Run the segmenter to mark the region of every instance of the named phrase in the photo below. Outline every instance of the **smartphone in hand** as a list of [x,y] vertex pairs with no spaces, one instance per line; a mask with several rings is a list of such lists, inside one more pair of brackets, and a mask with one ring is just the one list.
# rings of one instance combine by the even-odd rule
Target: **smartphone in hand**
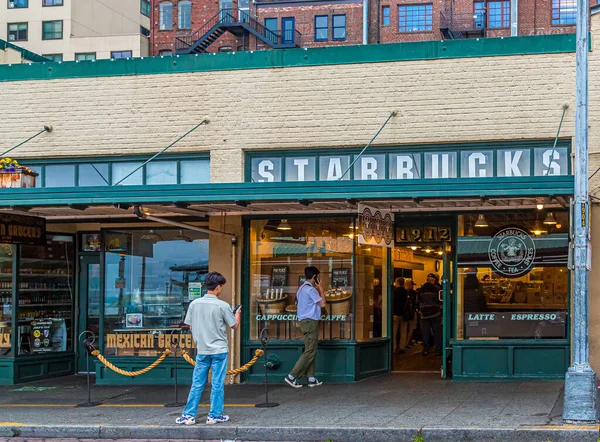
[[237,312],[241,307],[241,305],[236,305],[233,311],[234,314],[238,313]]

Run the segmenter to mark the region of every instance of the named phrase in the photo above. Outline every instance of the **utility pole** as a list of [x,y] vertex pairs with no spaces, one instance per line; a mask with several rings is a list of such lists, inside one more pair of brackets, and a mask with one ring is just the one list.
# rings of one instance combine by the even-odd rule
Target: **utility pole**
[[588,63],[589,3],[585,0],[577,0],[576,57],[576,108],[575,131],[575,180],[573,216],[570,220],[574,237],[574,287],[572,320],[573,328],[573,362],[566,374],[563,419],[567,421],[584,422],[593,422],[598,420],[598,389],[596,375],[589,364],[588,316],[589,310],[588,261],[588,252],[590,220],[588,191]]

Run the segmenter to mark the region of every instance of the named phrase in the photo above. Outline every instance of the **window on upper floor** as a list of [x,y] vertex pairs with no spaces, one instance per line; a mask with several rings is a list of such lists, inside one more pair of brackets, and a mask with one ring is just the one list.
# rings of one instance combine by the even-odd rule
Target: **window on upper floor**
[[510,1],[506,0],[507,1],[491,1],[487,3],[488,9],[488,27],[493,29],[496,28],[506,28],[510,27]]
[[42,22],[43,27],[42,32],[42,40],[54,40],[63,38],[63,20],[56,20],[54,21],[46,21]]
[[140,0],[140,13],[147,17],[150,17],[151,13],[151,5],[150,0]]
[[130,50],[128,51],[111,51],[111,58],[114,59],[131,58],[132,56],[132,51]]
[[75,60],[78,61],[92,61],[96,60],[96,53],[90,52],[88,53],[76,53],[75,56]]
[[178,3],[178,27],[181,29],[191,29],[191,12],[192,6],[191,1],[187,0],[183,0]]
[[28,38],[28,23],[8,23],[8,41],[26,41]]
[[28,0],[8,0],[8,7],[9,9],[16,8],[27,8],[28,6]]
[[552,25],[575,25],[576,23],[577,4],[576,0],[552,0]]
[[389,26],[391,22],[390,12],[391,14],[390,6],[383,6],[382,9],[382,25],[385,26]]
[[422,4],[420,5],[405,5],[399,6],[399,32],[413,32],[432,31],[432,4]]
[[43,0],[42,4],[44,7],[53,6],[63,6],[63,0]]
[[264,20],[265,32],[267,38],[272,41],[272,42],[277,43],[278,37],[278,22],[277,18],[265,18]]
[[474,27],[477,29],[482,29],[486,27],[485,8],[485,3],[482,1],[474,2],[474,16],[473,14],[474,22]]
[[159,30],[172,30],[173,24],[173,20],[172,11],[173,5],[169,2],[164,2],[159,4]]
[[63,60],[63,54],[43,54],[44,57],[52,61],[53,62],[62,62]]
[[328,16],[324,15],[319,16],[315,16],[315,30],[314,37],[315,41],[328,41]]
[[150,35],[150,30],[142,26],[140,26],[140,34],[144,36],[149,37]]
[[346,17],[345,13],[340,15],[332,15],[332,40],[346,40]]
[[161,50],[159,53],[160,56],[171,56],[173,55],[173,51],[171,50]]

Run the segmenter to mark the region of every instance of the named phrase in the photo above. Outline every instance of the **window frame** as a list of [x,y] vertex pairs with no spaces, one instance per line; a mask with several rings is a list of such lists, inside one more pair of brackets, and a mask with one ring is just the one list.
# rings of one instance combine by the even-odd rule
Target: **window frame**
[[149,18],[150,18],[151,12],[151,4],[150,0],[140,0],[140,13],[145,16]]
[[[16,3],[19,0],[7,0],[7,9],[25,9],[29,7],[29,0],[23,0],[27,3],[26,4],[25,6],[17,6]],[[13,6],[11,8],[10,5],[11,1],[13,4]]]
[[[473,2],[473,15],[474,25],[475,29],[486,29],[488,25],[487,20],[487,13],[485,3],[486,2],[482,0],[478,0]],[[482,21],[480,17],[478,20],[478,14],[480,14],[484,17]],[[481,27],[476,25],[481,24]]]
[[[177,24],[178,29],[184,30],[192,29],[192,2],[189,0],[180,0],[177,4],[178,21]],[[185,27],[181,27],[182,17],[182,11],[181,4],[183,3],[190,6],[189,7],[189,26]]]
[[50,57],[60,56],[62,58],[59,60],[55,60],[53,59],[50,61],[55,62],[60,62],[64,61],[63,58],[63,54],[61,53],[56,53],[54,54],[43,54],[42,56],[47,58]]
[[[75,57],[74,55],[75,61],[95,61],[97,58],[97,53],[95,52],[84,52],[80,53],[75,53]],[[94,58],[89,60],[88,59],[78,60],[78,56],[82,56],[82,55],[86,56],[89,55],[93,55]]]
[[[42,21],[42,40],[45,41],[58,40],[62,40],[64,36],[64,21],[62,20],[49,20],[47,21]],[[46,24],[48,24],[49,23],[60,23],[60,37],[55,37],[49,38],[46,36],[45,29],[44,29]],[[54,35],[57,31],[53,31]]]
[[[169,56],[173,56],[173,50],[167,49],[165,50],[160,50],[159,52],[159,56],[164,56],[162,57]],[[166,52],[171,52],[168,54],[166,54]]]
[[[487,26],[488,29],[506,29],[510,28],[510,16],[511,12],[510,7],[510,0],[496,0],[492,1],[488,1],[484,7],[486,8],[487,12],[486,16]],[[499,16],[500,26],[492,26],[491,22],[492,16],[492,11],[497,12],[497,11],[501,12]],[[489,7],[493,4],[498,4],[500,5],[499,9]],[[508,13],[505,11],[508,10]],[[493,15],[496,17],[496,14]]]
[[[265,19],[264,17],[263,25],[265,29],[265,31],[269,31],[274,33],[277,39],[278,40],[279,40],[279,22],[278,18],[274,17],[266,17]],[[267,21],[276,23],[275,24],[275,30],[271,29],[267,26]],[[275,42],[273,43],[278,43],[278,41],[273,41]]]
[[[158,24],[159,32],[162,31],[172,31],[173,29],[173,3],[169,1],[164,1],[159,3],[159,17]],[[168,29],[167,27],[163,28],[163,6],[169,6],[170,10],[170,21],[168,24]]]
[[[329,39],[329,16],[327,15],[315,15],[314,18],[314,41],[328,41]],[[321,26],[322,27],[317,27],[317,23],[318,19],[323,19],[323,17],[326,21],[326,23],[325,27]],[[324,38],[318,38],[318,30],[322,30],[323,29],[327,30],[326,31],[326,37]]]
[[[345,41],[347,38],[347,18],[346,14],[336,14],[332,15],[332,40],[337,41]],[[343,38],[335,37],[336,29],[338,29],[343,28],[340,26],[336,26],[335,23],[336,18],[340,18],[338,17],[343,17],[344,19],[344,24],[343,26],[344,32],[344,36]]]
[[[572,22],[565,23],[561,23],[563,14],[562,12],[563,8],[563,3],[567,3],[573,0],[552,0],[551,23],[552,26],[572,26],[576,25],[577,8],[577,4],[575,1],[575,12],[572,18]],[[557,8],[555,8],[555,4],[559,4]],[[557,18],[554,17],[557,15]]]
[[[122,59],[133,58],[133,51],[131,50],[119,50],[117,51],[111,51],[111,59]],[[127,53],[127,52],[131,55],[127,57],[114,57],[114,54],[118,54]]]
[[[64,6],[64,0],[42,0],[42,7],[55,7]],[[46,4],[46,1],[52,1],[53,4]],[[55,4],[55,2],[57,2],[60,1],[60,4]]]
[[[433,32],[433,3],[422,3],[420,4],[406,4],[398,5],[398,33],[414,33]],[[409,8],[424,8],[424,14],[423,18],[424,28],[422,29],[414,29],[408,30],[408,14]],[[401,21],[402,18],[404,18],[404,30],[402,30]],[[405,8],[404,16],[401,12],[402,8]],[[428,8],[430,8],[430,12],[428,15]],[[421,21],[421,17],[419,17],[419,22]]]
[[150,37],[151,33],[150,29],[143,27],[145,26],[140,25],[140,33],[141,35],[146,37]]
[[[28,41],[28,22],[10,22],[12,23],[7,23],[7,41],[11,42],[16,41]],[[12,25],[25,25],[25,38],[23,39],[17,39],[11,40],[10,37],[10,26]],[[17,38],[18,36],[19,31],[17,28]]]
[[[381,19],[382,26],[391,26],[391,8],[389,5],[386,5],[382,6],[382,21]],[[386,10],[387,12],[387,18],[386,15]],[[386,17],[387,19],[387,24],[386,21]]]

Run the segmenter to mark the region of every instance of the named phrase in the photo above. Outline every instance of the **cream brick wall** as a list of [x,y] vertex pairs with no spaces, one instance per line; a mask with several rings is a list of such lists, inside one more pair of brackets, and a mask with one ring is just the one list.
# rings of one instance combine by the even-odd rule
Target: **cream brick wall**
[[[46,124],[53,124],[55,131],[19,148],[18,157],[147,154],[158,151],[207,116],[212,121],[178,144],[171,152],[212,151],[212,182],[241,181],[244,150],[364,146],[393,109],[400,111],[377,139],[377,144],[447,143],[451,142],[551,138],[555,136],[563,104],[570,104],[561,133],[562,137],[573,137],[575,77],[575,54],[540,55],[401,62],[161,75],[12,82],[2,84],[3,100],[12,119],[0,121],[0,148],[14,144]],[[600,118],[600,109],[595,104],[590,107],[591,150],[598,150],[598,133],[593,123]],[[591,71],[598,71],[597,51],[590,54]],[[599,86],[591,82],[591,94],[600,94]]]

